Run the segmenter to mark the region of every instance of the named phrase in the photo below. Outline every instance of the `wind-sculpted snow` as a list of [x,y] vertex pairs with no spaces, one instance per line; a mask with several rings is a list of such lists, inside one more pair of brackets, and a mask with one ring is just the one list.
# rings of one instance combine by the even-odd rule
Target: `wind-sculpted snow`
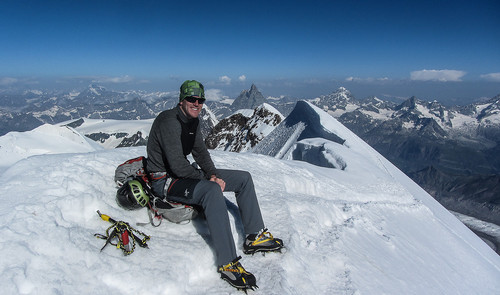
[[[333,130],[326,127],[329,121],[336,120],[311,104],[304,101],[299,101],[294,109],[286,119],[271,132],[268,136],[252,149],[252,152],[272,156],[278,158],[301,160],[318,165],[328,167],[338,167],[339,163],[333,158],[323,149],[318,149],[314,148],[310,145],[306,148],[303,143],[298,146],[298,142],[304,139],[315,138],[324,142],[342,145],[345,141]],[[340,168],[344,167],[346,163],[341,163]],[[325,113],[323,117],[321,113]]]
[[[277,127],[260,143],[251,152],[272,156],[279,159],[298,160],[304,161],[318,166],[341,169],[345,169],[349,164],[342,155],[344,150],[351,154],[355,149],[350,150],[351,146],[366,147],[361,150],[360,158],[374,156],[369,147],[356,136],[342,125],[337,120],[313,105],[304,101],[300,101],[290,115]],[[358,161],[355,157],[352,161]]]
[[330,130],[322,124],[322,120],[324,121],[327,115],[326,113],[325,113],[315,106],[307,102],[303,101],[298,101],[295,108],[290,114],[283,122],[283,124],[289,127],[294,125],[299,122],[304,123],[306,127],[301,134],[297,140],[300,140],[306,138],[315,138],[315,137],[327,139],[327,140],[341,144],[344,142],[344,139],[339,136],[334,130]]
[[335,143],[325,142],[325,139],[316,139],[319,143],[315,143],[314,140],[304,139],[296,144],[296,146],[292,153],[291,158],[293,160],[298,160],[307,162],[319,166],[340,169],[344,170],[346,168],[347,164],[341,156],[334,151]]
[[[352,138],[347,138],[348,145],[337,151],[349,164],[344,170],[320,167],[300,161],[279,160],[272,157],[247,153],[240,154],[211,150],[216,167],[247,170],[252,174],[266,225],[274,235],[283,239],[287,249],[286,253],[246,256],[241,261],[245,268],[256,275],[259,288],[254,294],[493,294],[500,289],[500,257],[453,216],[387,161]],[[217,275],[208,229],[203,219],[199,218],[184,226],[165,222],[158,228],[134,226],[138,222],[148,222],[146,210],[124,211],[115,202],[114,168],[125,160],[146,153],[144,146],[82,153],[32,156],[13,165],[0,176],[3,192],[0,207],[0,248],[2,252],[0,263],[0,284],[4,294],[170,294],[240,294]],[[93,233],[104,233],[110,224],[99,219],[96,210],[128,223],[151,236],[148,249],[137,247],[131,256],[123,256],[122,252],[111,246],[99,252],[105,241],[94,238]],[[233,194],[226,193],[235,242],[240,254],[244,234]]]
[[253,153],[269,155],[278,158],[282,158],[294,149],[294,145],[300,135],[305,128],[306,124],[300,122],[292,126],[287,126],[283,124],[280,125],[271,132],[270,136],[267,137],[257,145],[251,150]]

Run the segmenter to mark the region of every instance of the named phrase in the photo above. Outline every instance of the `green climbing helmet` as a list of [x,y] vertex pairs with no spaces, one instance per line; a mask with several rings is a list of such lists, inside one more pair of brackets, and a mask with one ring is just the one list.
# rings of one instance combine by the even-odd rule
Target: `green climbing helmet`
[[181,85],[180,89],[179,102],[183,101],[186,97],[195,97],[205,99],[204,86],[199,82],[195,80],[187,80]]
[[117,192],[116,199],[117,203],[123,208],[128,210],[132,210],[139,209],[146,206],[149,201],[149,197],[146,193],[140,181],[134,179],[128,181],[119,188]]

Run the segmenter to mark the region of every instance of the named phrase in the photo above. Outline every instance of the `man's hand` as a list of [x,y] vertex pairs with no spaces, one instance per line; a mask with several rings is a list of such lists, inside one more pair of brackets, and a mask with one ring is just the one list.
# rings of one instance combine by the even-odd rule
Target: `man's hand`
[[224,191],[226,183],[222,179],[218,178],[214,175],[213,174],[210,178],[210,182],[211,181],[215,182],[220,185],[222,191]]

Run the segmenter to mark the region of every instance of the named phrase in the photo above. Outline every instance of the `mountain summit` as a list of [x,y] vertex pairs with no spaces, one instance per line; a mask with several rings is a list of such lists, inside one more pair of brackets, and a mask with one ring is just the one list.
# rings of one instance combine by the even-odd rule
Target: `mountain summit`
[[250,90],[243,90],[237,98],[233,102],[231,106],[232,110],[247,109],[253,109],[266,102],[266,100],[262,94],[257,88],[255,84],[252,84]]
[[[323,111],[309,103],[304,101],[298,101],[294,109],[286,118],[283,122],[279,125],[252,150],[252,152],[272,156],[278,158],[283,158],[300,160],[304,159],[303,155],[299,155],[294,151],[297,147],[297,143],[304,139],[321,138],[341,145],[346,141],[333,131],[326,128],[323,124],[325,120],[336,120],[329,115],[321,117],[322,113],[326,115]],[[322,149],[318,150],[320,154],[311,158],[316,159],[321,156]],[[314,164],[325,163],[321,160],[317,161],[313,160]]]
[[344,87],[339,87],[336,91],[328,95],[323,95],[315,100],[315,104],[321,108],[327,111],[334,112],[338,109],[344,111],[352,109],[351,105],[356,107],[360,105],[359,101],[355,99],[351,92]]

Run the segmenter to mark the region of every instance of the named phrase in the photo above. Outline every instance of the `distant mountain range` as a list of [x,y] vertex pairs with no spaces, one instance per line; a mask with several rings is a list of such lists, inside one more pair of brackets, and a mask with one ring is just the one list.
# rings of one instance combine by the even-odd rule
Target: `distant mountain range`
[[448,108],[436,102],[425,102],[413,97],[398,105],[375,98],[371,98],[361,101],[355,99],[346,88],[340,88],[334,93],[314,99],[314,103],[336,118],[378,151],[448,208],[466,214],[476,216],[500,224],[500,95],[487,101],[466,106]]
[[91,85],[86,89],[80,92],[32,91],[27,91],[20,93],[0,92],[0,136],[12,131],[24,131],[31,130],[45,123],[53,124],[74,119],[86,118],[97,119],[133,120],[154,118],[160,111],[175,106],[177,99],[177,94],[162,92],[148,93],[137,91],[120,92],[110,91],[98,85]]
[[[413,97],[400,104],[384,101],[374,97],[359,101],[346,89],[342,87],[332,93],[309,101],[336,118],[382,154],[449,209],[500,224],[500,95],[487,101],[462,107],[448,108],[436,102],[425,102]],[[319,120],[304,102],[299,101],[285,119],[265,138],[254,143],[250,151],[282,158],[308,161],[320,166],[327,162],[327,167],[331,167],[332,160],[319,160],[323,157],[330,157],[322,146],[315,146],[301,141],[308,138],[325,138],[341,144],[342,140],[324,131],[320,126]],[[258,134],[246,123],[251,116],[244,117],[245,112],[239,112],[221,121],[210,136],[206,139],[210,147],[218,149],[240,151],[235,147],[246,141],[248,137],[242,137],[240,132],[247,134]],[[311,150],[315,150],[320,156],[309,157]],[[275,100],[267,102],[278,108],[279,103]],[[343,165],[340,160],[335,167],[342,169]],[[261,128],[255,124],[255,129]]]
[[[336,157],[307,140],[318,136],[341,144],[343,139],[324,131],[318,118],[308,110],[310,103],[322,109],[346,126],[398,167],[449,209],[500,224],[500,95],[487,101],[460,107],[446,107],[436,102],[426,102],[413,97],[399,104],[372,97],[359,101],[346,89],[342,87],[330,94],[310,99],[308,103],[289,98],[265,98],[253,84],[249,90],[243,90],[231,105],[208,100],[202,114],[203,133],[210,148],[238,152],[248,151],[268,154],[277,157],[301,160],[315,159],[313,164],[336,163],[334,168],[343,169],[342,161],[320,161],[321,157]],[[108,148],[146,144],[151,120],[163,110],[171,108],[177,104],[177,93],[161,92],[149,93],[138,91],[119,92],[111,91],[97,85],[91,85],[83,91],[63,93],[57,92],[29,91],[21,93],[0,92],[0,135],[13,131],[27,131],[45,123],[55,124],[63,122]],[[137,124],[130,124],[117,120],[134,120]],[[313,152],[321,156],[308,156]]]

